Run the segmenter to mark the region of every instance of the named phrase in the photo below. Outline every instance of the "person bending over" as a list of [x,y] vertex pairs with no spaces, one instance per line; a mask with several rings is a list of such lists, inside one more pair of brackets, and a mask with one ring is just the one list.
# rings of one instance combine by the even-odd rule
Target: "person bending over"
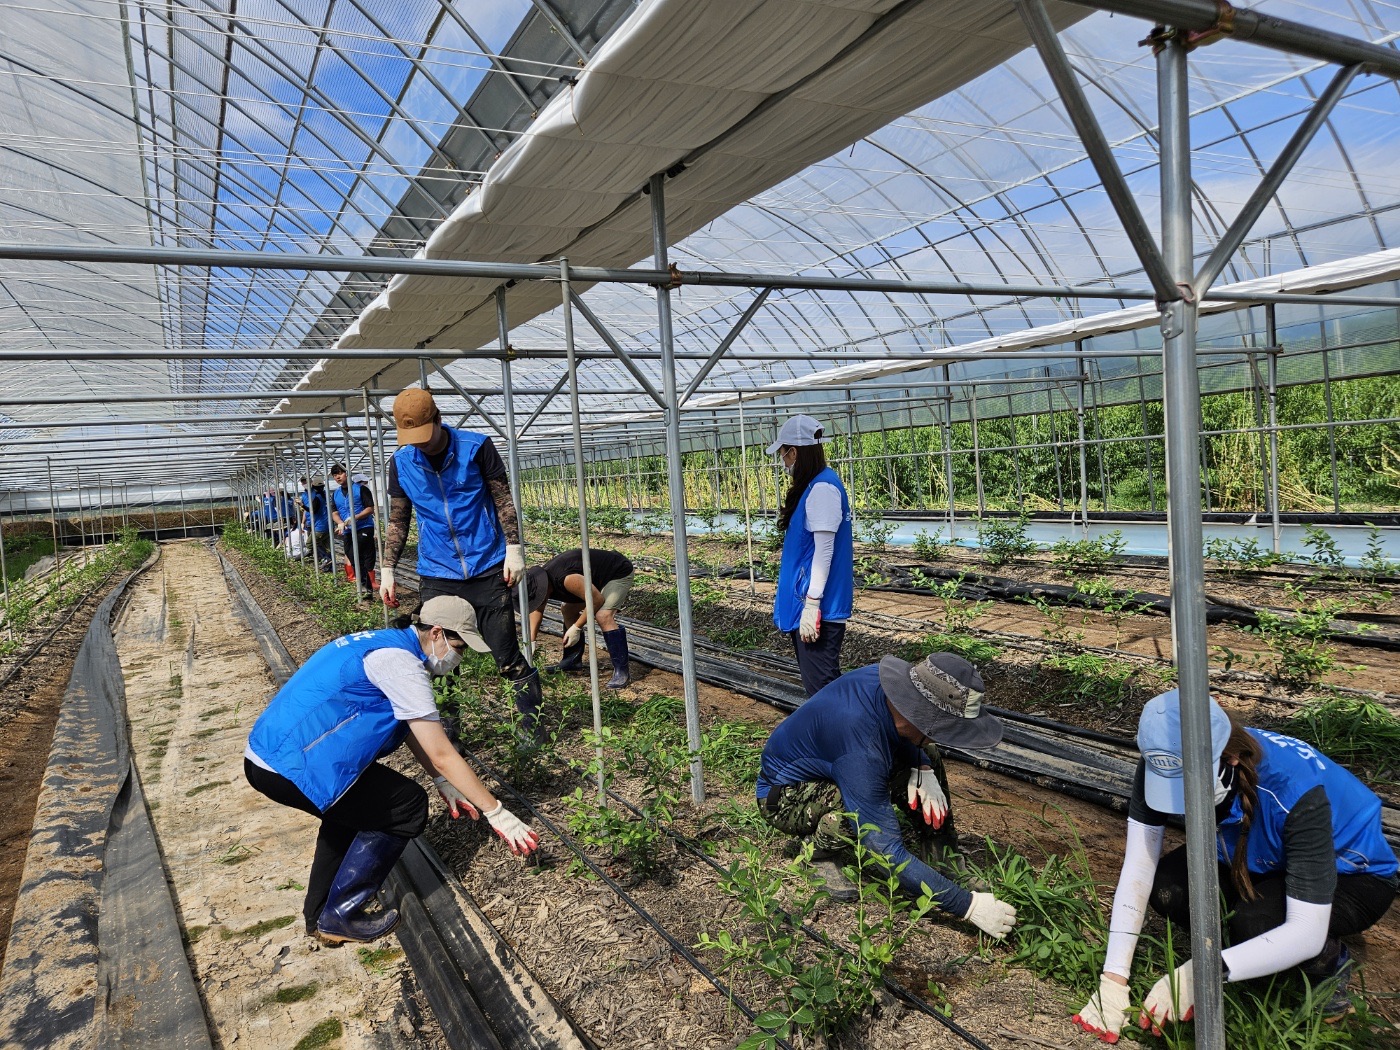
[[[763,750],[757,787],[758,809],[768,823],[784,833],[813,839],[815,867],[835,899],[853,899],[858,892],[833,859],[850,838],[843,828],[843,813],[854,813],[862,844],[897,872],[901,888],[914,895],[927,888],[940,910],[967,920],[990,936],[1000,940],[1015,926],[1016,909],[989,893],[969,891],[912,855],[905,846],[894,806],[905,804],[956,851],[956,834],[949,807],[947,781],[937,744],[972,749],[995,747],[1003,735],[1000,721],[981,709],[983,686],[979,672],[963,658],[937,652],[915,666],[893,656],[845,674],[806,701],[773,731]],[[860,832],[868,824],[876,830]]]
[[372,941],[393,931],[400,918],[394,909],[366,912],[410,839],[423,831],[428,815],[427,793],[411,779],[379,762],[405,742],[424,769],[431,774],[453,818],[484,816],[512,853],[526,856],[538,847],[538,835],[503,806],[458,754],[440,724],[429,676],[449,673],[461,659],[471,610],[463,599],[443,595],[424,604],[416,625],[353,634],[333,640],[310,657],[284,685],[255,722],[245,750],[245,776],[252,787],[279,804],[307,812],[321,820],[303,908],[307,933],[328,944]]
[[[561,602],[564,631],[562,660],[553,670],[573,673],[582,669],[587,621],[582,556],[582,548],[564,552],[527,572],[531,641],[537,640],[545,605],[551,599]],[[593,585],[592,601],[597,623],[612,662],[613,674],[606,687],[615,690],[630,682],[630,660],[625,629],[617,623],[615,612],[625,603],[633,584],[633,565],[625,555],[614,551],[590,548],[590,569]]]
[[[1337,977],[1336,992],[1324,1008],[1328,1017],[1341,1016],[1351,1005],[1344,991],[1352,961],[1341,938],[1362,932],[1383,917],[1397,893],[1397,861],[1380,828],[1381,800],[1350,773],[1306,743],[1274,732],[1241,726],[1210,699],[1211,745],[1216,766],[1217,875],[1229,917],[1230,946],[1220,953],[1226,982],[1241,982],[1297,968],[1313,983]],[[1124,860],[1113,903],[1106,955],[1099,991],[1073,1016],[1076,1023],[1110,1043],[1116,1043],[1133,1004],[1127,980],[1148,903],[1174,925],[1189,930],[1186,846],[1161,856],[1166,815],[1185,813],[1179,692],[1172,689],[1145,706],[1138,727],[1139,760],[1130,804]],[[1193,966],[1189,959],[1152,985],[1137,1019],[1143,1028],[1194,1016]]]

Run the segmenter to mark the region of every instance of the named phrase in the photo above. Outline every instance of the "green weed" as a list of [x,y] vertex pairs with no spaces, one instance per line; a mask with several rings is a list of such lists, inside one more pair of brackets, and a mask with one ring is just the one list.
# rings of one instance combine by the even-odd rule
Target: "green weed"
[[225,929],[220,932],[221,939],[226,941],[241,937],[257,938],[276,930],[285,928],[297,921],[297,916],[283,916],[272,919],[265,920],[243,929],[237,930],[231,930]]
[[982,560],[989,566],[997,566],[1015,563],[1037,549],[1037,544],[1026,536],[1029,520],[1028,516],[1024,511],[1014,518],[980,518],[977,527],[978,542],[982,552]]
[[293,1050],[318,1050],[341,1038],[344,1031],[342,1022],[334,1018],[329,1018],[318,1023],[304,1036],[295,1045]]
[[1099,573],[1127,549],[1127,541],[1120,530],[1114,530],[1099,538],[1079,540],[1062,539],[1051,546],[1051,565],[1064,576],[1071,578]]
[[314,997],[319,989],[319,985],[315,982],[302,985],[293,985],[280,988],[270,997],[270,1001],[282,1004],[289,1004],[306,1001]]
[[388,972],[391,964],[403,956],[403,951],[393,945],[377,948],[362,947],[357,950],[357,957],[366,970],[381,976]]
[[1334,696],[1309,702],[1283,724],[1283,732],[1312,744],[1333,760],[1365,774],[1368,781],[1400,782],[1400,718],[1381,704],[1353,697]]

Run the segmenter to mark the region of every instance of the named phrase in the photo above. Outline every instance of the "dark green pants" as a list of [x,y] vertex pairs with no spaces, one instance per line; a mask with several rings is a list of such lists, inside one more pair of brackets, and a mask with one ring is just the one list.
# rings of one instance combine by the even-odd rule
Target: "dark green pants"
[[[810,781],[774,787],[758,808],[766,821],[777,830],[796,837],[812,837],[815,848],[820,851],[836,850],[850,844],[852,833],[841,815],[848,811],[835,784],[827,781]],[[908,769],[900,768],[892,771],[889,781],[890,796],[896,812],[905,814],[914,833],[916,844],[926,851],[936,846],[955,849],[958,842],[951,805],[951,796],[942,757],[936,746],[929,744],[924,748],[939,785],[949,800],[949,811],[941,828],[935,831],[908,807],[907,793]]]

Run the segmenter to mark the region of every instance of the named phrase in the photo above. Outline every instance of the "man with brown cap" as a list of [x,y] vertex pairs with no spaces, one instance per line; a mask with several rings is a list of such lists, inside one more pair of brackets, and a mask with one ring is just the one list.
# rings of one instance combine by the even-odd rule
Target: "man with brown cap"
[[964,919],[999,940],[1015,925],[1016,909],[987,892],[970,892],[911,854],[905,846],[893,799],[913,810],[915,823],[921,821],[957,848],[939,744],[974,750],[994,747],[1003,735],[1000,721],[981,709],[983,682],[975,667],[957,655],[936,652],[915,666],[889,655],[877,663],[848,673],[818,691],[775,729],[764,747],[756,792],[760,813],[775,829],[813,840],[815,867],[835,899],[853,899],[858,891],[833,859],[853,839],[842,815],[852,813],[864,847],[883,859],[907,893],[931,892],[940,910]]
[[520,652],[510,588],[524,575],[525,567],[515,506],[504,463],[489,436],[444,425],[430,391],[410,387],[396,397],[393,408],[399,447],[389,463],[387,488],[390,502],[380,592],[387,604],[396,603],[395,570],[404,547],[414,511],[418,514],[418,569],[421,602],[442,594],[465,598],[474,612],[477,630],[485,640],[531,734],[539,742],[544,735],[538,719],[541,696],[539,675]]

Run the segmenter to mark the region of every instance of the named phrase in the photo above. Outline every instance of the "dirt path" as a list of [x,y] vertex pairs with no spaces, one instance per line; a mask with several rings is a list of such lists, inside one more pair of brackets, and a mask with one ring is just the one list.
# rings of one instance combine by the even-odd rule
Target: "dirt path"
[[131,741],[187,939],[192,964],[219,1046],[286,1048],[312,1037],[344,1047],[381,1047],[403,1042],[414,1033],[400,987],[406,967],[393,941],[373,953],[347,948],[325,950],[303,933],[300,904],[316,831],[313,819],[272,803],[250,789],[242,774],[242,754],[249,729],[274,689],[250,632],[236,616],[215,554],[205,543],[194,541],[164,545],[161,561],[137,582],[114,631],[125,677]]

